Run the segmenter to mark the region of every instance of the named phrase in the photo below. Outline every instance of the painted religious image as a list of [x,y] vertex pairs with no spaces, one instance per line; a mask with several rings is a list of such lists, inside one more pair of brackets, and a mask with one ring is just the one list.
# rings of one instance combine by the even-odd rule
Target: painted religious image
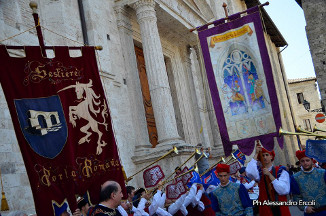
[[252,137],[273,132],[275,131],[275,127],[265,77],[261,60],[256,36],[255,35],[255,27],[251,22],[246,25],[220,34],[217,34],[207,38],[208,45],[217,86],[230,138],[230,142],[240,139]]
[[266,99],[262,87],[264,81],[259,79],[256,69],[251,57],[243,51],[237,50],[233,50],[228,56],[224,63],[222,71],[223,71],[224,85],[223,83],[222,92],[228,101],[228,108],[224,111],[227,112],[230,110],[232,115],[237,115],[245,113],[248,113],[248,106],[249,104],[253,112],[254,111],[265,108],[265,102],[269,103]]

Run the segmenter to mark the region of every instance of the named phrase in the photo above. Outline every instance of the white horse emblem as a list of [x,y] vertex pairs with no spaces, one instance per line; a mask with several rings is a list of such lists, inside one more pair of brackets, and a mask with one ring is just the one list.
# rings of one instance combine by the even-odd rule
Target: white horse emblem
[[[72,127],[76,127],[76,120],[82,118],[88,121],[87,124],[80,128],[80,131],[87,134],[79,140],[78,145],[86,142],[89,143],[90,141],[89,137],[93,134],[89,131],[90,127],[92,131],[98,134],[97,147],[96,154],[98,155],[102,153],[102,148],[108,144],[105,141],[101,140],[103,133],[99,130],[98,125],[100,124],[105,126],[105,130],[108,131],[106,120],[107,115],[108,116],[106,103],[104,98],[103,101],[103,105],[101,105],[101,101],[99,99],[101,95],[96,95],[92,87],[92,82],[91,78],[87,84],[76,82],[76,85],[71,85],[64,88],[58,91],[58,92],[72,88],[75,88],[76,95],[79,103],[75,106],[69,106],[69,122],[74,126]],[[97,115],[101,110],[102,106],[102,110],[101,114],[104,120],[103,122],[99,122],[93,118],[91,114]]]

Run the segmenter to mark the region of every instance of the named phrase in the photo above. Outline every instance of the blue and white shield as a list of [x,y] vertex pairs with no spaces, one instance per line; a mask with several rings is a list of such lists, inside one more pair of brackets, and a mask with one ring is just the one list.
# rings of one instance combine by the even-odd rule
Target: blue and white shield
[[38,154],[44,157],[52,159],[56,157],[62,150],[67,140],[67,126],[63,111],[61,102],[58,96],[51,96],[51,97],[32,99],[18,99],[14,100],[15,105],[21,129],[23,133],[25,138],[29,144],[32,149]]

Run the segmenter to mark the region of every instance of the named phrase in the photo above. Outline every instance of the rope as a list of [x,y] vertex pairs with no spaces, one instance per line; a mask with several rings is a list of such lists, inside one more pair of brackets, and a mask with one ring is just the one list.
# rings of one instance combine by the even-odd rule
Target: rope
[[31,30],[39,26],[39,24],[36,26],[34,26],[24,31],[17,34],[11,36],[2,40],[0,40],[0,43],[2,43],[2,42],[13,38],[18,36]]
[[50,32],[57,35],[62,37],[71,41],[73,41],[79,44],[82,44],[84,46],[89,46],[85,44],[76,40],[74,40],[65,36],[55,32],[43,26],[41,26],[41,27]]
[[[40,21],[38,19],[38,24],[35,26],[31,27],[24,31],[17,34],[11,36],[2,40],[0,40],[0,44],[1,43],[4,41],[14,38],[31,30],[38,27],[39,26],[52,33],[62,37],[68,40],[75,42],[79,44],[82,44],[84,46],[89,46],[85,44],[76,40],[74,40],[58,33],[56,33],[56,32],[45,27],[40,25]],[[28,27],[28,26],[22,23],[19,23],[22,25]]]
[[261,10],[262,10],[259,6],[259,14],[262,21],[263,28],[265,33],[267,33],[266,26],[265,25],[264,18],[263,18]]

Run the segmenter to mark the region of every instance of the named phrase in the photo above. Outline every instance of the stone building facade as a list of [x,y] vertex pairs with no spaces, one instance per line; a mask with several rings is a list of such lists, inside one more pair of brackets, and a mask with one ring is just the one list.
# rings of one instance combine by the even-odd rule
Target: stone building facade
[[[289,95],[290,95],[293,112],[295,116],[295,124],[305,130],[309,131],[313,131],[314,126],[322,130],[326,130],[326,122],[318,123],[315,118],[316,114],[321,112],[321,107],[320,100],[317,83],[316,84],[317,79],[314,77],[309,78],[291,79],[288,80],[289,86]],[[303,136],[299,136],[302,145],[305,146],[306,140],[310,139],[314,139],[314,137]],[[304,100],[310,103],[310,108],[308,112],[305,108],[303,104]],[[325,134],[324,132],[319,134]]]
[[326,103],[326,33],[324,29],[326,29],[326,21],[325,23],[326,17],[326,1],[322,0],[295,0],[303,9],[306,21],[306,31],[310,49],[315,71],[320,93],[321,97],[321,102],[325,113]]
[[[180,153],[157,162],[168,175],[176,166],[186,160],[194,151],[194,146],[199,143],[212,149],[211,164],[224,154],[200,51],[196,32],[189,33],[189,29],[226,16],[222,7],[223,1],[209,0],[98,0],[66,1],[38,0],[38,10],[46,46],[61,45],[77,46],[84,41],[90,45],[102,45],[104,50],[98,52],[100,74],[111,113],[112,123],[122,164],[128,176],[168,152],[174,145],[178,147]],[[0,93],[0,139],[0,163],[5,192],[11,209],[23,209],[29,212],[34,212],[34,205],[29,182],[16,138],[5,98],[1,88]],[[266,44],[270,55],[284,129],[294,131],[293,122],[286,91],[288,87],[279,47],[286,46],[285,41],[265,11],[264,14]],[[8,1],[0,0],[0,39],[8,38],[33,26],[34,21],[27,0],[16,0]],[[275,163],[294,163],[294,153],[297,148],[296,139],[286,136],[284,152],[278,146],[274,149],[279,153]],[[12,45],[38,45],[35,29],[1,43]],[[229,15],[244,10],[260,2],[255,0],[227,0]],[[137,187],[144,185],[140,174],[128,183]],[[24,54],[8,51],[13,55],[20,56]],[[190,165],[195,161],[191,161],[186,165]],[[146,106],[149,101],[152,106]]]

